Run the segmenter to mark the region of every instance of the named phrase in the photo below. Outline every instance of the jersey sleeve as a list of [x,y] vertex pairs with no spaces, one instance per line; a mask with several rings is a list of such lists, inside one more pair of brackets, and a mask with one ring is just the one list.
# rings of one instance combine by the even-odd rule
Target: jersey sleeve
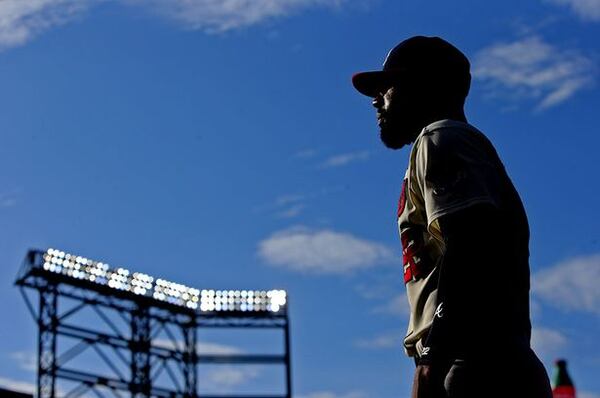
[[436,229],[436,220],[440,217],[472,206],[477,204],[486,203],[499,207],[500,194],[499,190],[498,173],[495,151],[491,151],[481,137],[474,136],[474,132],[454,129],[442,129],[421,137],[416,153],[415,165],[416,173],[416,182],[420,189],[424,205],[429,230]]

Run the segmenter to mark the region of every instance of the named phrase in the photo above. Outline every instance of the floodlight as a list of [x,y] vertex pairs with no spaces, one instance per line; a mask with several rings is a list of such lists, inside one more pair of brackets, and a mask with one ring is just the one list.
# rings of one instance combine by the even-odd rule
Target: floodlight
[[50,248],[43,255],[42,270],[76,279],[83,280],[135,295],[148,297],[158,301],[199,311],[203,313],[208,312],[266,312],[277,313],[283,310],[286,304],[286,292],[282,290],[226,290],[198,289],[181,284],[158,278],[139,272],[131,272],[124,267],[111,268],[108,264]]

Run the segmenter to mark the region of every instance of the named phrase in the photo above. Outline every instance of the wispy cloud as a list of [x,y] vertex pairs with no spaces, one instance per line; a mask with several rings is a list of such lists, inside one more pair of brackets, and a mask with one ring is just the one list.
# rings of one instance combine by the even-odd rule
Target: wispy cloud
[[391,298],[386,304],[375,308],[374,312],[379,313],[391,314],[392,315],[401,316],[410,315],[410,310],[406,293],[401,293]]
[[350,163],[367,160],[370,155],[370,151],[359,151],[353,152],[340,154],[332,156],[325,160],[321,165],[321,167],[327,168],[344,166]]
[[255,212],[267,212],[278,218],[288,219],[298,217],[304,210],[307,206],[306,202],[315,197],[317,195],[308,195],[295,193],[293,194],[286,194],[278,196],[272,202],[253,207]]
[[78,17],[92,5],[101,0],[2,0],[0,3],[0,50],[22,45],[48,29],[64,24]]
[[271,265],[295,271],[323,274],[343,274],[377,265],[394,261],[393,253],[389,248],[379,243],[357,237],[351,234],[327,229],[314,230],[304,227],[295,227],[277,232],[260,242],[258,246],[258,253],[261,258]]
[[347,2],[347,0],[121,0],[130,4],[143,6],[162,16],[166,17],[190,29],[198,29],[213,33],[226,31],[254,25],[263,21],[288,16],[300,12],[305,9],[315,7],[338,7]]
[[483,49],[475,57],[473,72],[474,76],[485,83],[485,87],[490,95],[519,100],[526,98],[536,100],[536,109],[541,110],[560,104],[594,83],[596,70],[593,61],[576,50],[565,50],[546,42],[538,36],[532,36],[515,41],[499,43]]
[[401,349],[403,346],[403,341],[405,334],[399,331],[393,331],[395,332],[390,332],[379,335],[372,338],[366,339],[357,340],[355,343],[356,346],[360,348],[373,349],[396,348]]
[[19,352],[14,352],[10,354],[10,358],[14,360],[19,368],[28,371],[37,371],[37,356],[33,352],[23,351],[17,351]]
[[568,339],[559,331],[547,328],[542,328],[534,327],[532,330],[532,335],[531,344],[534,351],[543,359],[550,360],[555,356],[561,354],[568,344]]
[[327,391],[318,391],[320,392],[315,392],[303,395],[299,395],[298,398],[365,398],[368,396],[366,393],[359,391],[353,391],[345,393],[338,393]]
[[277,198],[275,202],[275,207],[277,208],[276,215],[279,218],[293,218],[299,216],[306,206],[304,202],[307,198],[306,195],[294,194],[289,195],[284,195]]
[[600,254],[574,258],[559,263],[534,275],[532,279],[532,290],[535,295],[546,302],[564,310],[579,311],[584,311],[600,315],[600,290],[597,285],[600,280]]
[[[204,31],[208,33],[215,33],[247,27],[269,20],[289,16],[310,8],[338,8],[351,0],[116,0],[121,4],[140,7],[161,17],[169,19],[187,29]],[[65,24],[81,16],[94,6],[108,0],[0,0],[0,50],[22,45],[49,29]]]
[[278,196],[272,202],[253,207],[255,212],[266,212],[270,213],[277,218],[284,219],[288,219],[295,218],[301,215],[307,207],[311,206],[311,203],[325,196],[335,194],[347,189],[345,186],[330,186],[312,192],[300,193],[290,193]]
[[26,393],[34,395],[36,390],[35,383],[18,380],[8,378],[0,377],[0,386],[10,390]]
[[582,19],[588,21],[600,21],[600,0],[546,0],[556,4],[567,6],[574,12]]

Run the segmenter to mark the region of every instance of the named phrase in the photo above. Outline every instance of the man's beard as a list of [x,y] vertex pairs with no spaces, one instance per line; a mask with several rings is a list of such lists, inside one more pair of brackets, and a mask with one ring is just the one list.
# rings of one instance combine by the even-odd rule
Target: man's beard
[[384,145],[388,148],[396,150],[401,148],[411,143],[414,139],[414,133],[408,133],[406,128],[402,128],[386,125],[388,126],[380,126],[380,139]]

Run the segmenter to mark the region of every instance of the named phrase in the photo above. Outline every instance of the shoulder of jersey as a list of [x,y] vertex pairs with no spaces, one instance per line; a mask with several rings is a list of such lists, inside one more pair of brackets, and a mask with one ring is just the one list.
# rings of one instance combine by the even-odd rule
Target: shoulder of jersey
[[415,142],[425,140],[430,140],[438,144],[444,143],[450,145],[456,143],[457,139],[461,141],[467,139],[467,140],[475,135],[482,135],[482,133],[474,127],[467,123],[450,120],[445,120],[433,123],[424,128],[417,138]]

